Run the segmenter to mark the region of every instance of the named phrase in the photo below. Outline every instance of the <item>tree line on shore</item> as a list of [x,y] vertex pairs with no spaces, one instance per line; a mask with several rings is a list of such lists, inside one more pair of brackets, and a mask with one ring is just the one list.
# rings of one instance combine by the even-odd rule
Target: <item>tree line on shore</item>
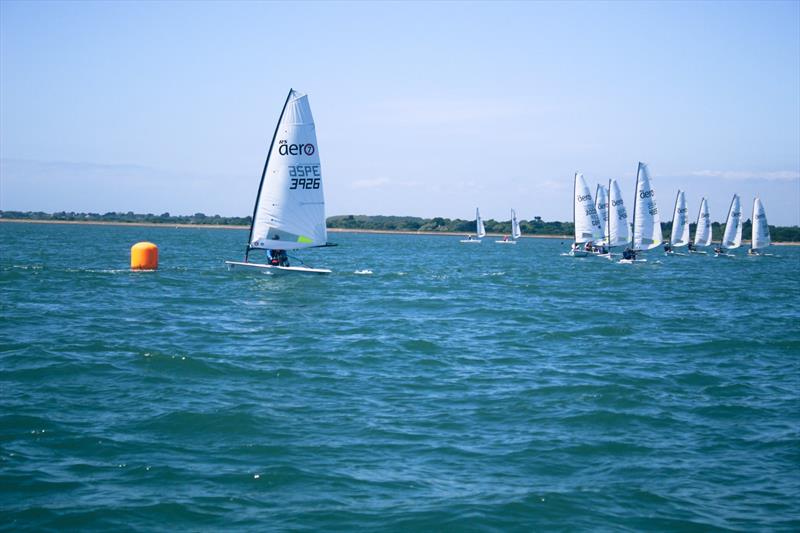
[[[190,215],[172,215],[168,212],[157,215],[151,213],[139,214],[131,212],[81,213],[63,211],[54,213],[10,211],[0,211],[0,218],[9,219],[52,221],[180,224],[249,226],[252,220],[250,216],[242,217],[227,217],[197,213]],[[440,217],[428,218],[405,216],[340,215],[327,217],[327,228],[339,229],[424,232],[459,233],[466,234],[475,232],[475,220],[452,219]],[[524,235],[555,235],[572,236],[574,229],[573,222],[545,221],[537,215],[533,220],[520,220],[520,226]],[[800,242],[800,226],[780,227],[770,225],[771,240],[778,242]],[[511,221],[498,221],[490,219],[483,221],[488,233],[511,234]],[[717,222],[712,223],[713,239],[718,242],[722,238],[723,225]],[[743,225],[743,239],[750,239],[753,225],[748,218]],[[668,240],[671,225],[669,221],[662,224],[664,238]],[[690,231],[694,234],[696,224],[690,224]]]

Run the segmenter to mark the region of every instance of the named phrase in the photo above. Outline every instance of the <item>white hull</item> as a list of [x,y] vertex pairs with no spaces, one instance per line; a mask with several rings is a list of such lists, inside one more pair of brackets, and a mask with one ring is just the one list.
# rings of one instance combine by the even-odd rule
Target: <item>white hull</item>
[[587,257],[590,253],[582,250],[572,250],[566,254],[569,256],[574,257]]
[[618,262],[621,264],[626,264],[643,263],[647,262],[647,259],[622,259]]
[[687,254],[686,253],[670,251],[671,252],[665,252],[665,256],[687,256]]
[[692,254],[696,254],[707,255],[707,253],[706,251],[696,250],[690,250],[689,253]]
[[465,239],[459,241],[460,243],[471,244],[480,244],[482,240],[478,239]]
[[328,274],[333,271],[326,269],[320,269],[301,266],[289,266],[287,267],[247,262],[225,261],[229,269],[232,269],[236,267],[241,267],[265,271],[269,270],[278,273],[295,273],[318,274]]
[[513,240],[498,240],[500,241],[495,241],[496,244],[517,244],[517,241]]

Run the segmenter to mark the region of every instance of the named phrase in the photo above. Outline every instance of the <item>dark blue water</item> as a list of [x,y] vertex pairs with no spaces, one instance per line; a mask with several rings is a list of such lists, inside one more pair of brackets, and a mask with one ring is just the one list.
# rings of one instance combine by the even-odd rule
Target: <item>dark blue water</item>
[[[647,265],[628,265],[559,256],[568,247],[559,241],[524,239],[516,246],[458,245],[458,237],[330,234],[340,246],[298,254],[311,265],[334,269],[332,276],[279,276],[225,271],[223,259],[241,259],[247,231],[230,230],[17,224],[0,226],[0,524],[3,530],[76,529],[102,530],[353,529],[410,530],[797,531],[800,522],[800,248],[772,247],[773,258],[666,257],[653,252]],[[128,272],[129,246],[146,239],[160,246],[159,272]]]

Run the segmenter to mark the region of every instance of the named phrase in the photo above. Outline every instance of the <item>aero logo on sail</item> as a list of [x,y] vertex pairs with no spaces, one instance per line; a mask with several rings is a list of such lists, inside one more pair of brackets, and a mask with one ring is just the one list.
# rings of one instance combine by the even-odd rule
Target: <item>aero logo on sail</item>
[[300,155],[304,154],[307,156],[311,156],[315,153],[315,149],[314,145],[310,143],[304,144],[287,144],[287,140],[279,140],[279,154],[284,156],[287,155]]

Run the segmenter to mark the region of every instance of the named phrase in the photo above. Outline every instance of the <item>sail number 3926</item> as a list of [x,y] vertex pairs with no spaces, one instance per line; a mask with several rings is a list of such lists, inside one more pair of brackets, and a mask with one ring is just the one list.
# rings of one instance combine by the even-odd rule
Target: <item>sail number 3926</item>
[[290,165],[288,167],[291,180],[290,190],[299,189],[320,189],[320,165]]

